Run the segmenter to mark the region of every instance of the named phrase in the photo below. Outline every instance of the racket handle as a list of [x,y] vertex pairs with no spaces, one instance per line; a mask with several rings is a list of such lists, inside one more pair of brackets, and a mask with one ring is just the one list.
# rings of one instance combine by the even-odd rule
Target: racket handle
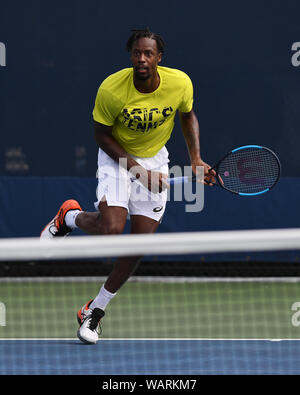
[[187,183],[194,180],[195,179],[194,175],[193,177],[187,176],[182,176],[184,177],[179,177],[169,178],[166,180],[170,185],[179,184]]

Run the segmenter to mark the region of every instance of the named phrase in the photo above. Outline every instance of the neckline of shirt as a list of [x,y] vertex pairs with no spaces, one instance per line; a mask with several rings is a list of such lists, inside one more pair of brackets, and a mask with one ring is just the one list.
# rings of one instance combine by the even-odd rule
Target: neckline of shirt
[[163,83],[163,81],[161,73],[159,69],[159,67],[157,67],[157,71],[159,75],[160,81],[159,85],[156,90],[155,90],[152,92],[144,93],[139,91],[135,86],[133,79],[133,69],[132,67],[131,78],[131,82],[134,89],[136,93],[137,93],[143,96],[148,96],[152,95],[156,93],[160,90]]

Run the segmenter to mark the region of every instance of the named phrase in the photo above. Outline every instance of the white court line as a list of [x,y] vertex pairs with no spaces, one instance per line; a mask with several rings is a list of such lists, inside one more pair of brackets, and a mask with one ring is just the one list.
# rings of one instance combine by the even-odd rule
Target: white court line
[[[99,343],[106,341],[276,341],[299,341],[300,338],[292,339],[294,338],[280,339],[275,339],[253,338],[100,338]],[[79,338],[0,338],[0,341],[79,341]]]
[[[148,282],[159,283],[205,283],[220,282],[224,283],[231,282],[258,282],[262,283],[266,282],[285,283],[300,283],[300,277],[195,277],[173,276],[133,276],[126,281],[129,282],[140,282],[144,283]],[[60,283],[64,282],[71,283],[98,282],[96,283],[104,282],[107,278],[107,276],[98,276],[94,277],[90,276],[82,277],[73,276],[67,277],[60,277],[4,277],[0,278],[0,283],[26,283],[31,282],[36,283],[41,282],[48,283],[55,282]]]

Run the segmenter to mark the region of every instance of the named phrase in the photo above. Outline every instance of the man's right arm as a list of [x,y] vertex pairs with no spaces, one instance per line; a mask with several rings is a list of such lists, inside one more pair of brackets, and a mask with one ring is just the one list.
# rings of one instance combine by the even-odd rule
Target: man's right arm
[[127,169],[129,172],[131,168],[139,165],[125,150],[113,137],[112,132],[113,126],[107,126],[98,122],[94,121],[94,130],[96,142],[103,151],[118,163],[120,158],[126,158],[127,162]]
[[[133,173],[134,176],[138,178],[143,185],[153,192],[160,192],[168,187],[167,183],[163,181],[164,177],[161,173],[158,173],[158,181],[154,180],[154,185],[151,186],[151,175],[153,172],[147,170],[136,162],[126,151],[115,139],[112,134],[113,126],[108,126],[95,121],[94,122],[94,132],[96,141],[100,148],[108,155],[114,160],[118,163],[121,158],[126,160],[126,170]],[[152,178],[152,184],[153,182],[153,176]]]

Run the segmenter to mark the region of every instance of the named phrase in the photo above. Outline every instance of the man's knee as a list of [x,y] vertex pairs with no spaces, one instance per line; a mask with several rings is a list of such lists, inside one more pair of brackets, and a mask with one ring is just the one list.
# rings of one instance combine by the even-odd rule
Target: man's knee
[[125,208],[116,206],[116,207],[112,206],[108,206],[106,201],[102,201],[99,205],[99,212],[100,210],[99,220],[98,224],[100,232],[98,233],[109,235],[114,235],[123,233],[126,224],[127,216],[127,211]]
[[101,224],[102,230],[102,234],[113,235],[122,234],[125,226],[126,225],[117,221],[112,221],[108,223],[103,223]]

